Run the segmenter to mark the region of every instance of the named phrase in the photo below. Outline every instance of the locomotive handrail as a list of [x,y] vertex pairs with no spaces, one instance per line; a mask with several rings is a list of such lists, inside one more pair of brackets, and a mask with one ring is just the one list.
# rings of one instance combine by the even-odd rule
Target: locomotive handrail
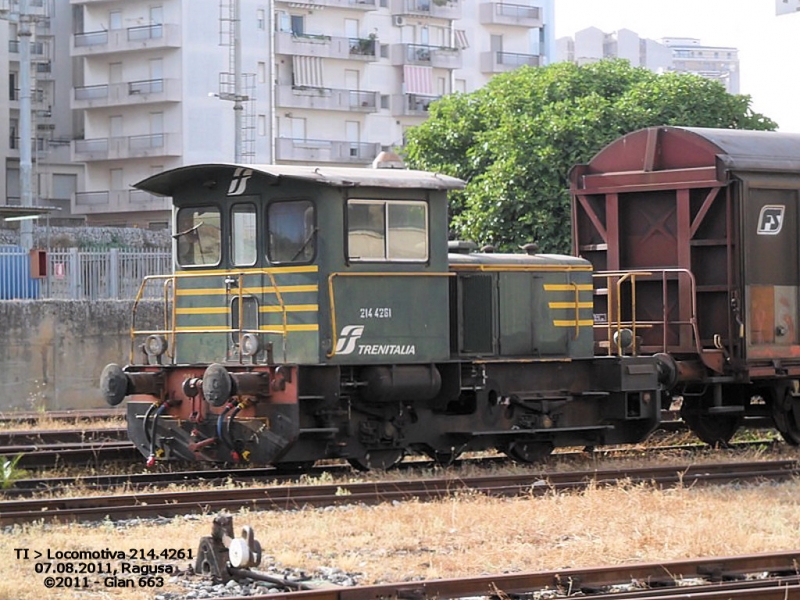
[[[648,328],[658,325],[662,325],[662,351],[666,352],[668,348],[667,331],[669,325],[685,325],[691,327],[694,345],[698,354],[703,353],[697,323],[697,305],[696,282],[694,275],[690,270],[682,268],[665,268],[661,269],[604,271],[594,273],[593,278],[606,278],[606,288],[610,294],[612,279],[616,279],[615,286],[616,299],[609,296],[607,309],[611,310],[611,301],[616,301],[616,317],[612,320],[611,314],[607,314],[607,323],[595,324],[595,328],[602,327],[607,328],[608,344],[608,355],[612,354],[612,332],[616,330],[617,335],[621,336],[622,329],[629,325],[633,334],[633,355],[637,352],[635,341],[637,329]],[[636,277],[653,277],[660,277],[662,284],[662,321],[641,321],[636,318]],[[690,284],[690,312],[688,320],[682,320],[670,321],[668,313],[668,297],[667,278],[670,274],[687,276]],[[620,319],[622,312],[622,284],[630,278],[631,287],[631,322],[624,322]],[[617,353],[621,356],[624,350],[621,344],[617,343]]]
[[[264,334],[278,334],[282,336],[283,357],[286,361],[288,324],[286,306],[272,271],[268,269],[255,269],[236,273],[229,271],[221,271],[238,277],[239,327],[223,329],[212,328],[182,329],[181,333],[189,334],[208,333],[212,332],[221,333],[239,334],[239,345],[241,349],[242,339],[245,333]],[[193,273],[186,272],[168,274],[150,275],[143,277],[133,304],[130,331],[131,343],[128,362],[134,363],[136,335],[168,335],[167,356],[174,362],[177,340],[177,331],[175,325],[177,321],[177,304],[175,300],[176,279],[182,278],[186,279],[193,278],[208,277],[208,272]],[[282,317],[282,328],[268,328],[252,330],[243,328],[243,303],[244,291],[243,278],[247,275],[265,275],[269,277],[271,286],[276,296]],[[164,307],[164,330],[137,330],[135,325],[138,308],[148,283],[163,279]],[[238,360],[243,363],[241,352]]]
[[328,277],[328,291],[330,308],[332,335],[331,350],[325,354],[328,359],[336,356],[337,336],[336,316],[333,281],[337,277],[367,277],[374,276],[393,277],[391,276],[406,277],[410,276],[419,277],[454,277],[456,273],[448,272],[439,272],[435,273],[427,272],[333,272]]

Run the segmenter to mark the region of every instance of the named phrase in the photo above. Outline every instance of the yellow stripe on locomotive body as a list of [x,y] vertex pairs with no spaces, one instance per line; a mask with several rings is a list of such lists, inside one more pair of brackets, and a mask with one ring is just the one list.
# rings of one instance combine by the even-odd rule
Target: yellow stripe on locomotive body
[[295,267],[278,268],[187,270],[178,274],[175,281],[175,322],[177,362],[223,362],[236,360],[240,334],[238,323],[240,314],[239,303],[242,302],[243,331],[258,333],[264,344],[287,351],[286,360],[291,362],[312,361],[316,359],[319,329],[319,297],[318,268],[315,264]]

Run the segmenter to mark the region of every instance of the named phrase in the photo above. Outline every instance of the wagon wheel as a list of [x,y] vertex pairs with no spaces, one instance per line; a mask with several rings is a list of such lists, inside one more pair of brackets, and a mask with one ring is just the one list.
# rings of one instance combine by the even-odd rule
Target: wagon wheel
[[681,417],[693,433],[704,443],[711,445],[727,446],[740,425],[740,417],[736,415],[722,414],[711,414],[704,412],[702,408],[690,407],[684,402],[680,412]]
[[388,449],[368,450],[365,455],[357,457],[352,457],[347,459],[350,465],[355,469],[360,471],[379,470],[387,470],[399,464],[403,459],[405,454],[403,448]]
[[782,390],[775,390],[772,401],[772,415],[776,428],[788,444],[795,446],[800,445],[800,398],[794,397],[789,387],[784,393]]
[[425,454],[438,466],[443,467],[451,466],[457,459],[460,456],[461,452],[453,449],[442,450],[431,449],[425,450]]
[[550,442],[520,440],[511,442],[501,450],[516,462],[529,464],[541,462],[549,456],[553,450],[553,446]]

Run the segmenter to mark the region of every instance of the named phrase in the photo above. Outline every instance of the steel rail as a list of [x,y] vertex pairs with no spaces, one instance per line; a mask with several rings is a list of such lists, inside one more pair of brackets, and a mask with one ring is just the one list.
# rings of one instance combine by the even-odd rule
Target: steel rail
[[0,452],[7,453],[6,447],[13,446],[35,446],[72,443],[84,443],[92,441],[122,441],[127,440],[127,430],[123,427],[106,427],[102,428],[65,429],[41,430],[0,430]]
[[447,478],[376,482],[202,490],[174,492],[138,493],[90,497],[14,500],[0,502],[0,525],[37,521],[118,519],[178,515],[190,512],[212,512],[245,508],[265,510],[341,504],[375,503],[414,498],[429,500],[444,498],[463,492],[480,493],[491,496],[538,495],[555,491],[582,489],[591,484],[607,485],[624,480],[634,483],[643,482],[658,486],[713,484],[749,481],[784,480],[800,475],[800,466],[794,460],[724,464],[669,466],[562,473],[482,476],[457,479]]
[[[574,568],[546,571],[382,584],[365,586],[330,588],[274,593],[261,596],[250,596],[250,600],[269,598],[273,600],[384,600],[388,598],[400,600],[449,599],[483,597],[502,598],[531,596],[535,592],[548,591],[555,597],[596,595],[604,600],[640,599],[677,600],[687,598],[713,600],[751,599],[768,600],[784,600],[798,597],[800,578],[797,571],[800,560],[800,550],[731,557],[707,558],[583,568]],[[248,576],[247,569],[232,569],[228,572],[237,579]],[[615,586],[632,586],[633,591],[611,591]],[[244,600],[235,596],[227,600]],[[697,585],[686,585],[696,579]]]

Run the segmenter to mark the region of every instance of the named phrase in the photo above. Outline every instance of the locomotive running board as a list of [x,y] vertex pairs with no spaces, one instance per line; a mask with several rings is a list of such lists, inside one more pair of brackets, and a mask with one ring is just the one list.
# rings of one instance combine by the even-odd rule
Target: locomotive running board
[[534,429],[521,429],[490,431],[468,432],[454,432],[453,435],[468,435],[472,437],[497,436],[513,436],[523,434],[559,433],[564,432],[599,430],[612,430],[616,428],[612,425],[601,425],[597,426],[573,427],[558,428]]

